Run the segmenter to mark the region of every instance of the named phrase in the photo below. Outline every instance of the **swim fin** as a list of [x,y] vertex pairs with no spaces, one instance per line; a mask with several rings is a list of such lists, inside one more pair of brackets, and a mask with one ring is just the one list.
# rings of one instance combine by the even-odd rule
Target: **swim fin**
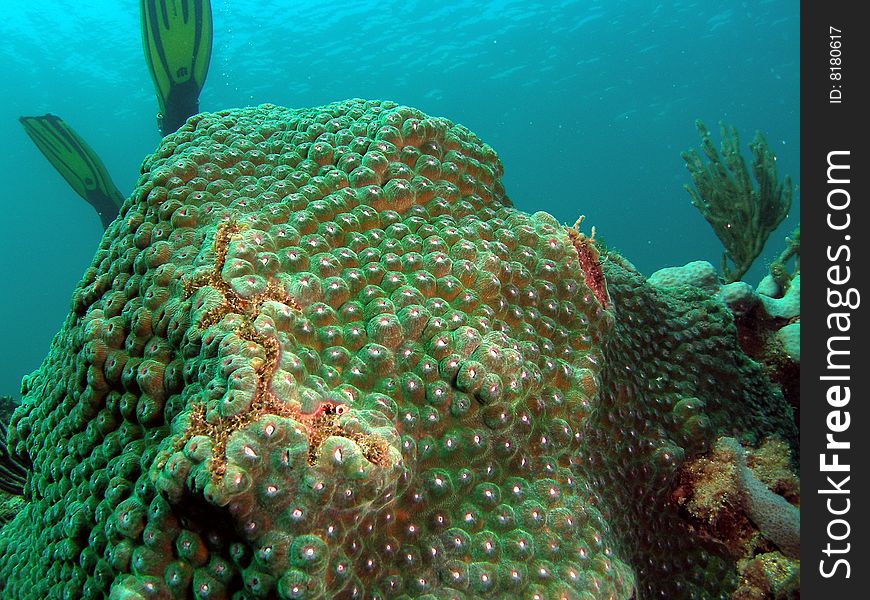
[[76,192],[94,208],[100,217],[103,227],[107,228],[117,215],[124,201],[124,197],[112,181],[104,165],[97,155],[77,133],[59,117],[51,114],[30,117],[24,116],[18,118],[26,132],[41,152]]
[[191,116],[199,112],[199,93],[205,81],[211,57],[213,32],[210,0],[140,0],[141,29],[145,57],[157,94],[159,103],[158,126],[164,136],[176,131]]

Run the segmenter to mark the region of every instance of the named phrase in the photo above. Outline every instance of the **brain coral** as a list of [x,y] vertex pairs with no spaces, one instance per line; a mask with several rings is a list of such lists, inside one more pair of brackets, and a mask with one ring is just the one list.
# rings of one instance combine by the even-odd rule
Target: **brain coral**
[[600,258],[592,242],[543,213],[529,215],[511,207],[500,182],[502,167],[493,150],[465,128],[394,103],[356,100],[295,111],[269,105],[195,116],[144,162],[138,186],[105,236],[72,299],[72,310],[40,369],[27,378],[7,436],[10,452],[32,460],[23,509],[0,532],[0,580],[7,598],[466,598],[601,598],[714,596],[734,588],[733,565],[691,535],[668,500],[674,472],[687,457],[703,452],[718,433],[795,436],[787,408],[758,368],[739,353],[729,312],[708,297],[677,297],[653,289],[620,257]]

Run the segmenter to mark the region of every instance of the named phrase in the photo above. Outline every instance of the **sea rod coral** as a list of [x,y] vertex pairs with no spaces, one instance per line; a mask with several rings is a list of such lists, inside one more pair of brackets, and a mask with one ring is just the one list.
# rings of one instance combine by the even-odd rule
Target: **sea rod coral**
[[296,111],[269,105],[195,116],[143,163],[141,178],[74,292],[71,311],[41,367],[23,381],[23,401],[9,424],[8,450],[30,468],[19,513],[0,530],[0,581],[4,597],[27,598],[548,598],[715,597],[737,587],[734,562],[691,535],[670,496],[679,466],[726,433],[750,444],[772,434],[795,441],[789,409],[758,366],[740,353],[730,312],[711,296],[655,290],[622,257],[600,255],[594,240],[542,213],[530,215],[512,208],[500,181],[502,166],[493,150],[460,125],[388,102],[353,100]]
[[701,138],[701,150],[708,162],[704,162],[698,152],[694,149],[681,153],[695,187],[685,186],[693,204],[709,223],[724,247],[721,266],[723,276],[728,283],[739,281],[762,251],[769,235],[785,218],[790,210],[793,190],[790,176],[780,182],[777,175],[776,158],[761,133],[757,132],[750,146],[753,156],[751,171],[757,183],[754,187],[744,160],[740,152],[739,138],[735,128],[719,123],[722,140],[720,153],[716,151],[705,125],[699,119],[695,123]]

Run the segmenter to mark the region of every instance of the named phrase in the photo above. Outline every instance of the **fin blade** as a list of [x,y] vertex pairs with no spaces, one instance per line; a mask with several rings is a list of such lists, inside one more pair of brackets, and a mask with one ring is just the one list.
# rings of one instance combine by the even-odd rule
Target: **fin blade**
[[25,131],[40,151],[77,194],[93,206],[100,216],[104,226],[115,217],[124,200],[123,196],[111,179],[106,168],[94,150],[72,128],[56,115],[47,114],[40,116],[21,116],[19,120]]
[[140,11],[143,47],[146,60],[158,97],[161,113],[174,113],[172,105],[174,90],[187,87],[187,93],[197,96],[205,81],[211,58],[213,32],[211,5],[209,0],[140,0]]

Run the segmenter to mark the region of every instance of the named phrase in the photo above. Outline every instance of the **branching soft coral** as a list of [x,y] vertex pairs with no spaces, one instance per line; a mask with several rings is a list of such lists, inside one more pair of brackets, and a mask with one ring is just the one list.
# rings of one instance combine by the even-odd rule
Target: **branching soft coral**
[[[786,247],[770,265],[769,270],[771,276],[779,288],[784,291],[788,289],[793,278],[800,273],[800,227],[798,226],[785,240]],[[786,265],[794,258],[794,267],[790,273]]]
[[[722,260],[722,273],[728,282],[738,281],[761,252],[768,237],[789,213],[792,197],[792,183],[788,176],[782,183],[778,180],[775,166],[776,158],[761,133],[757,132],[749,147],[753,155],[752,172],[758,187],[752,185],[746,164],[740,152],[738,135],[735,128],[720,122],[722,141],[720,151],[717,151],[704,124],[699,119],[695,123],[701,138],[701,150],[709,161],[706,165],[695,149],[682,153],[695,187],[685,186],[691,197],[693,204],[710,224],[725,248]],[[730,259],[733,269],[727,264]]]

